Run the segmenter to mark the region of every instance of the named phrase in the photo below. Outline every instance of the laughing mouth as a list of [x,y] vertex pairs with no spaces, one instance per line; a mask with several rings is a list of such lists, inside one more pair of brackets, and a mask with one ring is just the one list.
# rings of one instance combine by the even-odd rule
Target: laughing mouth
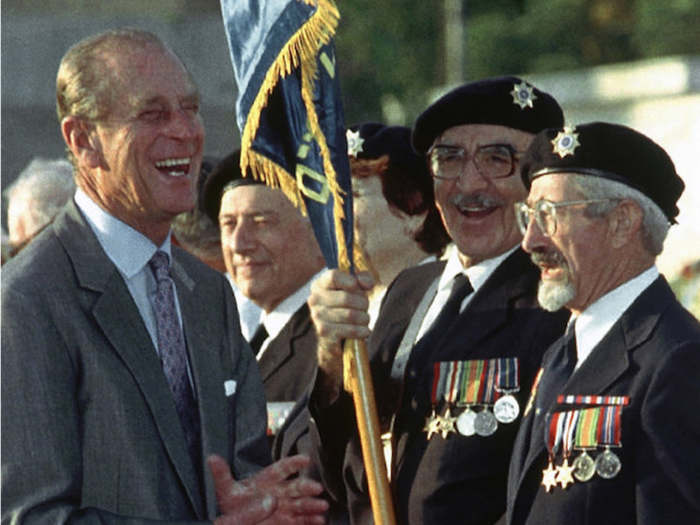
[[155,163],[156,168],[163,173],[172,177],[181,177],[189,175],[191,161],[191,157],[184,158],[165,159]]
[[453,199],[452,203],[459,212],[461,214],[466,217],[473,218],[478,218],[486,216],[494,212],[495,210],[503,205],[501,200],[483,196],[478,194],[476,195],[459,195]]

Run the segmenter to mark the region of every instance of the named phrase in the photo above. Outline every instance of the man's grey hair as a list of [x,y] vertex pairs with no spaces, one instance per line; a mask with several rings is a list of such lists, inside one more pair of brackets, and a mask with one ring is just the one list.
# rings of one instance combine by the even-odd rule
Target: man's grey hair
[[586,215],[590,217],[602,217],[611,212],[621,200],[632,200],[642,209],[643,217],[641,229],[641,237],[644,248],[653,256],[657,256],[663,251],[663,245],[670,227],[670,222],[661,209],[654,201],[640,191],[633,188],[623,183],[600,177],[577,174],[573,174],[574,182],[586,199],[612,199],[609,201],[590,204],[586,210]]
[[34,204],[31,209],[33,222],[40,229],[50,223],[73,195],[76,189],[73,172],[73,167],[69,161],[65,159],[54,160],[42,158],[34,158],[10,186],[4,190],[3,195],[8,205],[12,200],[29,198]]

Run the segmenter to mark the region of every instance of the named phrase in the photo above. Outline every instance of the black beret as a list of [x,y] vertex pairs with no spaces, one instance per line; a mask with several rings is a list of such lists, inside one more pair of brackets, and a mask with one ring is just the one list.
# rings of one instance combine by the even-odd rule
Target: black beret
[[676,172],[673,162],[663,148],[644,135],[626,126],[600,122],[594,122],[577,126],[544,130],[536,136],[521,161],[521,176],[525,185],[529,189],[532,180],[547,173],[575,173],[606,178],[623,183],[643,193],[656,203],[673,224],[679,212],[676,204],[685,187],[683,182]]
[[436,138],[446,130],[453,127],[470,124],[486,124],[503,126],[534,134],[546,128],[564,126],[563,112],[557,101],[550,95],[536,88],[522,79],[515,77],[498,77],[462,85],[443,96],[425,110],[418,118],[414,126],[412,140],[414,148],[422,155],[426,154]]
[[388,126],[377,123],[366,123],[364,124],[351,126],[347,132],[348,144],[348,155],[356,158],[374,160],[388,154],[390,160],[390,164],[394,166],[405,175],[420,181],[425,180],[432,184],[432,180],[429,173],[425,159],[417,154],[411,146],[411,128],[400,126]]
[[214,167],[209,175],[204,182],[201,194],[201,198],[203,210],[208,217],[217,224],[221,203],[221,199],[226,188],[231,185],[244,185],[259,184],[264,185],[264,182],[255,179],[250,175],[243,178],[240,166],[240,156],[241,150],[237,149],[223,159]]

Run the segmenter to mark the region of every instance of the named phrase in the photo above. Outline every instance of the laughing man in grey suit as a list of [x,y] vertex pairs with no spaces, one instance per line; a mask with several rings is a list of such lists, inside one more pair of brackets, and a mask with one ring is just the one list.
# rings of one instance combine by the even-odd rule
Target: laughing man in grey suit
[[[194,183],[201,163],[204,136],[196,88],[179,58],[153,34],[134,30],[116,30],[88,38],[70,49],[61,63],[56,84],[61,129],[75,169],[78,193],[57,220],[25,251],[3,269],[2,296],[2,428],[2,524],[115,523],[123,524],[215,522],[219,525],[247,523],[322,523],[327,504],[313,497],[323,489],[316,482],[287,478],[307,466],[307,458],[290,458],[265,468],[271,461],[265,437],[266,418],[262,386],[255,359],[241,335],[234,300],[224,277],[170,244],[171,219],[195,205]],[[173,395],[166,365],[172,348],[179,347],[180,390]],[[164,252],[170,278],[157,278],[149,263],[156,252]],[[167,311],[173,330],[166,336],[156,296],[171,299]],[[191,418],[183,420],[181,407],[187,405]]]

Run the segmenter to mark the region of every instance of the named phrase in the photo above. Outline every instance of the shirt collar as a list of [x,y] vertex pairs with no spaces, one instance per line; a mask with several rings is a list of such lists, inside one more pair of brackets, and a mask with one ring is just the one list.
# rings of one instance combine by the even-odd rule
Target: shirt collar
[[447,260],[446,266],[440,279],[438,290],[448,287],[452,288],[452,283],[454,279],[458,274],[463,273],[467,276],[475,293],[485,283],[498,266],[518,248],[517,246],[496,257],[482,261],[477,264],[465,269],[459,257],[459,253],[457,249],[451,250]]
[[656,265],[652,267],[609,292],[591,305],[578,316],[575,327],[578,359],[577,366],[581,364],[590,354],[594,348],[610,330],[639,295],[660,276]]
[[81,189],[77,189],[75,197],[75,201],[78,207],[85,216],[87,221],[107,255],[124,277],[130,279],[145,266],[157,250],[165,251],[171,258],[171,243],[169,234],[161,247],[156,246],[152,241],[125,223],[106,212]]
[[268,340],[274,339],[282,330],[292,317],[307,301],[310,295],[312,285],[326,270],[324,269],[316,274],[305,284],[295,292],[282,301],[273,311],[262,315],[262,321],[268,334]]

